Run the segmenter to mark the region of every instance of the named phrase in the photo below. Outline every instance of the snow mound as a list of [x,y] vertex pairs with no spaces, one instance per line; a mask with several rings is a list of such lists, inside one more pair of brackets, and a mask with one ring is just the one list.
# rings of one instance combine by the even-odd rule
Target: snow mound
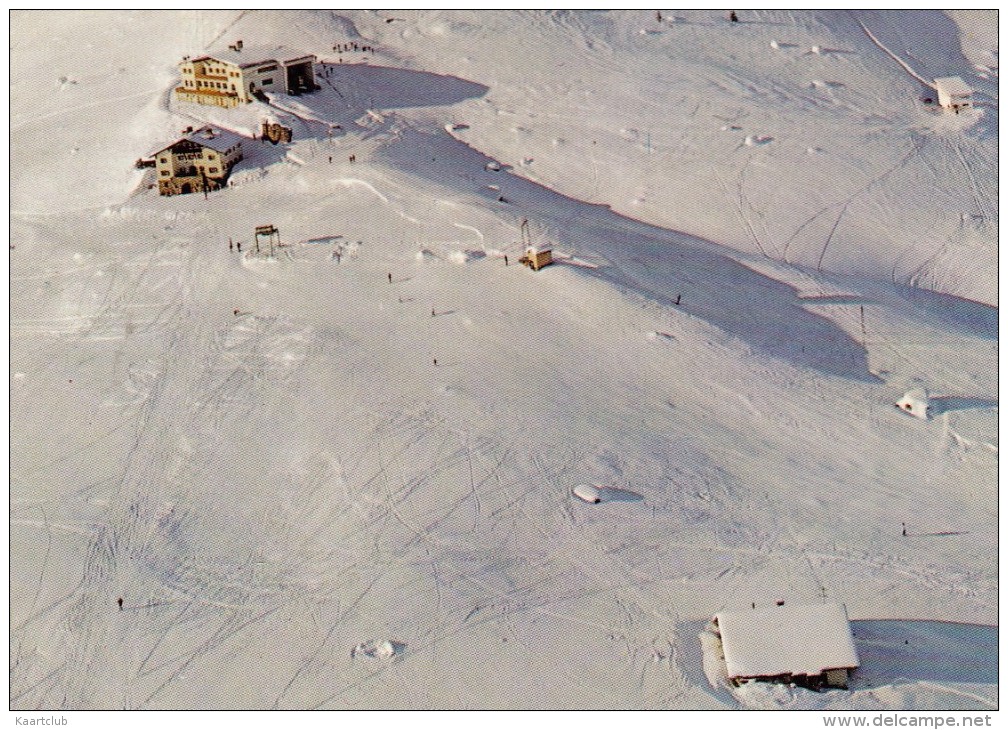
[[362,657],[386,661],[394,660],[402,654],[407,644],[387,639],[383,640],[373,639],[359,644],[351,650],[351,658]]
[[486,257],[485,252],[478,250],[454,250],[449,253],[447,257],[449,261],[456,264],[465,265],[472,262]]

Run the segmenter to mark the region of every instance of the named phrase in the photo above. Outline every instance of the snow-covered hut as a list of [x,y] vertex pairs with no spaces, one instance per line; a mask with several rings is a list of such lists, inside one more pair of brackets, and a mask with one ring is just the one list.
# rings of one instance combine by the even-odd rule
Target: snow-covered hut
[[972,88],[958,76],[935,78],[935,87],[937,91],[939,105],[948,109],[958,109],[972,106]]
[[861,666],[854,643],[845,606],[838,603],[812,604],[780,604],[746,610],[723,611],[716,615],[713,622],[720,636],[728,677],[737,684],[751,679],[792,682],[815,688],[822,686],[846,688],[849,671]]
[[918,418],[925,420],[929,419],[929,398],[926,390],[919,388],[915,388],[906,392],[896,403],[896,407]]

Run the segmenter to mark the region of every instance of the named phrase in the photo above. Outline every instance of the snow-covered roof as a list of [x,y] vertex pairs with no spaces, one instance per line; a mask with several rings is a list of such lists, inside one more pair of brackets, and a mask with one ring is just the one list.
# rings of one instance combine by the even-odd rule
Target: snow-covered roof
[[970,96],[973,92],[972,88],[967,84],[958,76],[943,77],[934,79],[937,90],[946,92],[950,96]]
[[210,126],[206,126],[184,136],[184,138],[195,143],[219,152],[225,152],[238,144],[242,143],[242,137],[235,133],[228,130]]
[[186,134],[178,140],[157,150],[153,154],[155,155],[173,146],[179,142],[185,140],[213,150],[222,153],[241,143],[243,138],[232,131],[208,125]]
[[921,388],[913,388],[903,395],[896,403],[897,407],[919,418],[928,419],[929,399],[928,394],[926,390]]
[[821,604],[784,604],[758,608],[751,610],[723,611],[716,616],[720,632],[728,674],[732,678],[765,677],[783,675],[817,675],[828,669],[854,668],[860,665],[844,605],[836,603]]
[[297,60],[308,58],[314,58],[312,54],[282,46],[259,46],[255,47],[244,47],[240,52],[230,49],[222,51],[215,51],[211,53],[196,57],[190,60],[196,61],[212,59],[236,65],[242,68],[259,65],[270,62],[276,62],[284,64]]

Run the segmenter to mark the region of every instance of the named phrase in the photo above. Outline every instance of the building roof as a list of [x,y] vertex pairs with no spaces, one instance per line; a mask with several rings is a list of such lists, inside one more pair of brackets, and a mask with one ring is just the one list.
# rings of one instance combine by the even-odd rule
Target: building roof
[[271,62],[286,63],[307,58],[314,58],[314,55],[283,46],[259,46],[255,47],[245,47],[240,51],[230,50],[217,51],[189,59],[193,61],[212,59],[224,62],[244,68]]
[[974,90],[958,76],[951,77],[941,77],[934,80],[937,89],[943,91],[951,96],[970,96]]
[[782,675],[817,675],[828,669],[854,668],[860,665],[844,605],[836,603],[822,604],[795,604],[763,607],[752,610],[725,611],[716,615],[729,678],[768,677]]
[[185,140],[221,153],[225,152],[244,140],[241,136],[229,130],[213,127],[208,125],[186,134],[178,140],[157,150],[154,154],[155,155],[173,146],[179,142]]

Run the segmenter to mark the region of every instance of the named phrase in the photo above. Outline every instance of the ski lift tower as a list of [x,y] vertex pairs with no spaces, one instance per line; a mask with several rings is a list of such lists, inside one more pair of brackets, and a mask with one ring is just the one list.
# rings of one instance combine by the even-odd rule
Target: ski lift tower
[[270,256],[274,256],[274,238],[275,236],[277,248],[281,245],[278,228],[271,224],[266,225],[257,226],[255,230],[256,252],[259,253],[259,241],[260,237],[264,237],[268,238],[270,249]]

